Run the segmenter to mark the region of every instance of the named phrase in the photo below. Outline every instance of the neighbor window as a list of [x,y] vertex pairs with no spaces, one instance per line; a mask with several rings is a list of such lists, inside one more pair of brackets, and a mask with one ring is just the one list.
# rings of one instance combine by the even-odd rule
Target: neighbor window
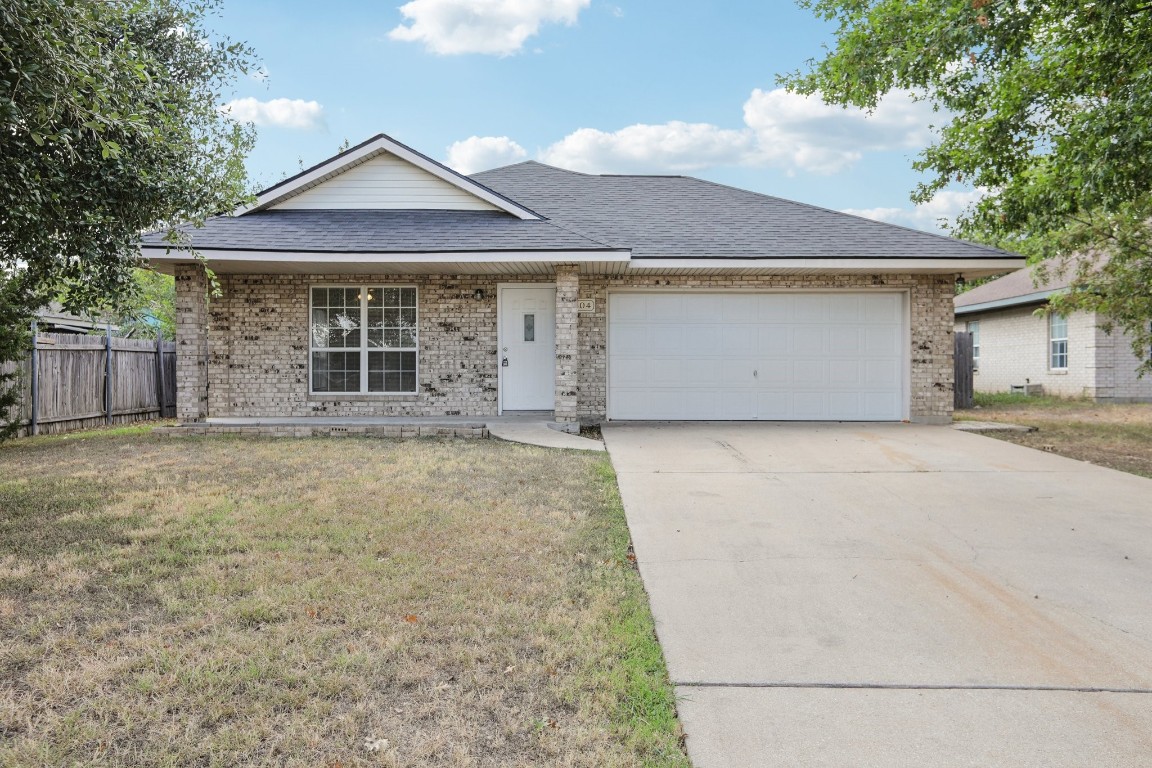
[[310,298],[310,380],[312,393],[379,393],[412,394],[417,392],[418,335],[417,330],[417,292],[415,287],[372,286],[334,287],[312,287]]
[[1050,368],[1056,370],[1063,370],[1068,368],[1068,343],[1067,320],[1065,316],[1052,312],[1049,316],[1049,338]]
[[967,331],[971,334],[972,342],[973,368],[978,370],[980,359],[980,325],[979,321],[969,321],[967,324]]

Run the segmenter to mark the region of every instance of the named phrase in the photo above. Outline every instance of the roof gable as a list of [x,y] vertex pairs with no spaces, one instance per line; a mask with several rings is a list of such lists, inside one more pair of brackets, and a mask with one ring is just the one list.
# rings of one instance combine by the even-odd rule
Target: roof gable
[[316,165],[259,193],[254,204],[235,211],[238,216],[271,209],[290,210],[360,209],[365,210],[468,210],[503,211],[520,219],[537,220],[542,218],[523,206],[448,168],[385,135],[380,135]]

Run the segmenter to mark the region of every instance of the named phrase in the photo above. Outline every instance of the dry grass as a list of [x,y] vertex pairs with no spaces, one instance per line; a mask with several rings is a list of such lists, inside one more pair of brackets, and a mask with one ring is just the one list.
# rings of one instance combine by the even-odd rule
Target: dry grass
[[959,419],[1005,422],[1035,427],[1037,431],[1029,433],[988,432],[991,436],[1076,459],[1152,478],[1152,404],[1104,404],[1083,400],[1013,396],[978,396],[978,409],[956,413]]
[[671,693],[640,581],[627,559],[627,533],[611,469],[603,458],[490,441],[273,440],[161,439],[130,429],[87,437],[37,438],[0,445],[0,765],[202,766],[271,765],[327,766],[688,765],[680,747]]

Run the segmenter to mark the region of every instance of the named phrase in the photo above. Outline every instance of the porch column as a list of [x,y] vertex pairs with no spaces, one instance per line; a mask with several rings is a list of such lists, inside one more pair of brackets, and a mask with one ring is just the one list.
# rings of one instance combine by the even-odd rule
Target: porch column
[[556,288],[556,321],[555,338],[556,350],[555,373],[555,399],[554,418],[556,422],[564,425],[567,431],[578,432],[578,372],[579,368],[578,345],[578,308],[579,274],[577,265],[560,265],[555,268]]
[[177,418],[183,423],[203,420],[207,415],[207,391],[208,379],[207,358],[208,280],[203,267],[199,264],[175,265],[175,309]]

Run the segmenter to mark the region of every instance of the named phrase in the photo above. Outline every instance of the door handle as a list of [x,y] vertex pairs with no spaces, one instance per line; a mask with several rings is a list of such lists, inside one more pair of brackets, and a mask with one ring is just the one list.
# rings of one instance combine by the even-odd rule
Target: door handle
[[509,360],[506,356],[502,358],[501,365],[503,367],[509,367]]

